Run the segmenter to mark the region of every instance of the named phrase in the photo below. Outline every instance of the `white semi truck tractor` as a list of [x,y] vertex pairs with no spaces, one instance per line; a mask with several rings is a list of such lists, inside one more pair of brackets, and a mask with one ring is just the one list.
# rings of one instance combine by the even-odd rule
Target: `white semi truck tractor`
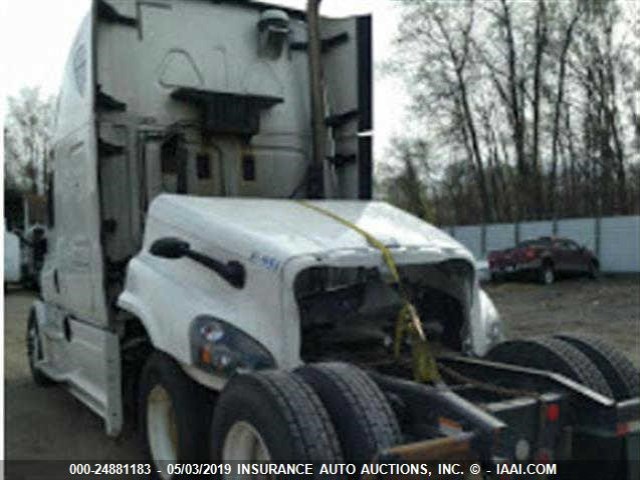
[[444,232],[388,204],[372,200],[372,88],[371,17],[318,18],[314,1],[306,12],[261,3],[226,0],[95,0],[72,45],[59,100],[54,147],[54,173],[49,189],[49,248],[41,275],[41,298],[34,303],[28,321],[27,348],[34,380],[41,385],[60,384],[103,419],[107,435],[118,436],[127,421],[137,426],[155,478],[180,478],[183,464],[223,464],[227,462],[365,463],[474,458],[487,467],[497,460],[530,462],[537,458],[573,458],[585,450],[581,444],[609,445],[611,461],[627,473],[637,432],[631,427],[618,437],[615,429],[639,419],[638,375],[615,350],[580,336],[505,342],[499,314],[478,283],[472,254]]

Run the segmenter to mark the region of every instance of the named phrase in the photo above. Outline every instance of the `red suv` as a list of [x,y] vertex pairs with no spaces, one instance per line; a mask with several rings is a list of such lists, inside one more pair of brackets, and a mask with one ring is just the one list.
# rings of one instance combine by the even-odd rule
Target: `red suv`
[[492,280],[508,277],[519,276],[533,276],[544,284],[552,284],[558,276],[581,275],[588,275],[592,278],[596,278],[599,270],[599,261],[593,252],[569,239],[554,237],[540,237],[540,238],[521,242],[516,247],[504,250],[489,252],[488,261]]

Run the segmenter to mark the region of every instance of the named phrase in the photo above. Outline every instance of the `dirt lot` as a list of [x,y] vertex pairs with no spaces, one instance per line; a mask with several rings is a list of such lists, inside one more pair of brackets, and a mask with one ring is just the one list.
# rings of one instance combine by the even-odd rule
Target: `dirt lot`
[[489,284],[485,286],[487,292],[495,302],[506,324],[509,337],[514,338],[562,332],[581,332],[599,336],[622,349],[636,365],[640,368],[640,277],[611,277],[593,281],[586,279],[570,279],[559,281],[550,287],[545,287],[534,283],[516,282]]
[[[32,296],[22,291],[10,291],[5,300],[5,423],[6,458],[13,460],[42,459],[64,459],[78,461],[136,461],[142,458],[141,450],[134,435],[130,431],[115,441],[105,436],[101,420],[62,389],[58,387],[44,389],[36,387],[30,380],[24,342],[26,320]],[[524,283],[508,283],[486,286],[487,290],[493,298],[507,323],[511,337],[526,336],[563,331],[578,331],[594,333],[616,344],[626,352],[636,365],[640,366],[640,279],[636,278],[604,278],[596,282],[585,280],[567,280],[548,287]]]

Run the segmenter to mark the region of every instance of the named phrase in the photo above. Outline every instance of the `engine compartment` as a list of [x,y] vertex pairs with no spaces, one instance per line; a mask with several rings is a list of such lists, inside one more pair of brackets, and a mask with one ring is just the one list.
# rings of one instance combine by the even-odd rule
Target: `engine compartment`
[[[294,284],[295,295],[299,310],[301,325],[301,357],[305,362],[340,361],[352,363],[362,367],[407,378],[411,377],[411,344],[408,336],[402,339],[399,359],[394,355],[396,322],[403,303],[399,286],[389,279],[377,268],[350,268],[312,267],[299,273]],[[473,267],[463,260],[451,260],[440,263],[405,266],[399,269],[403,290],[417,310],[424,330],[434,354],[461,352],[466,331],[474,278]]]

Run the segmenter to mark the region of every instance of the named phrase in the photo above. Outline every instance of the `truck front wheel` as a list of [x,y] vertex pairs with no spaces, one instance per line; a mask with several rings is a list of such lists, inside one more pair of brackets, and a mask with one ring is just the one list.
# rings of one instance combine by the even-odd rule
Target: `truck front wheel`
[[205,462],[208,449],[206,441],[208,427],[210,423],[212,408],[211,396],[205,389],[188,378],[177,363],[167,355],[159,352],[153,352],[142,369],[138,402],[139,422],[144,450],[152,464],[152,478],[167,479],[178,478],[167,473],[168,464]]

